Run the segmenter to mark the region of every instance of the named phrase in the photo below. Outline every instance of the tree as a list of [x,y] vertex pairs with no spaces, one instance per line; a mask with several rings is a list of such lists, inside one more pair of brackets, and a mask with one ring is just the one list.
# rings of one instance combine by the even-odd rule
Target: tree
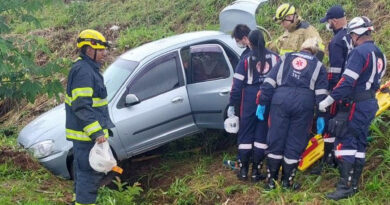
[[[43,94],[47,94],[51,97],[56,96],[58,99],[58,94],[63,92],[63,88],[59,80],[52,78],[56,73],[65,72],[64,67],[67,63],[65,59],[50,59],[51,51],[45,44],[45,39],[37,36],[29,35],[24,36],[11,34],[10,23],[25,22],[33,23],[39,26],[39,20],[32,15],[41,8],[47,0],[0,0],[0,89],[0,100],[9,99],[15,100],[26,99],[30,102],[34,102],[37,95]],[[38,55],[44,55],[49,56],[49,60],[42,63],[36,60]]]

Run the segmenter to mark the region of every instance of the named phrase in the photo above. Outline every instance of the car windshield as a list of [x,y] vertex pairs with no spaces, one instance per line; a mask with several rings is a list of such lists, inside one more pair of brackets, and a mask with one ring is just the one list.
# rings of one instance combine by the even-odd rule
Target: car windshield
[[107,95],[107,100],[110,101],[117,92],[118,90],[138,65],[139,63],[134,61],[126,60],[119,58],[109,66],[103,74],[108,96]]

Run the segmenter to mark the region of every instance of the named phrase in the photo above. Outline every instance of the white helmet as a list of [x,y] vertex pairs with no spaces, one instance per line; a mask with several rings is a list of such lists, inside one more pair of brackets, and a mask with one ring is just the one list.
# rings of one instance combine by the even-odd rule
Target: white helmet
[[239,129],[239,118],[236,116],[232,116],[228,118],[224,121],[224,127],[226,131],[226,132],[231,133],[237,133]]
[[354,33],[358,35],[361,35],[367,32],[368,31],[374,31],[374,28],[370,19],[369,18],[365,16],[360,16],[362,17],[356,17],[351,20],[348,24],[347,29],[347,34]]

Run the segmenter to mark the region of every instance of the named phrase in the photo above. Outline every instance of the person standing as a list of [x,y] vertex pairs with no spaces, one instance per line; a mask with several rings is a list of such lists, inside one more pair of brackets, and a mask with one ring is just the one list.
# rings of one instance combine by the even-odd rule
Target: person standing
[[[240,170],[237,176],[240,180],[248,180],[248,173],[250,156],[253,152],[252,176],[251,177],[252,181],[256,182],[265,178],[260,173],[262,162],[265,156],[264,152],[267,147],[266,142],[266,135],[268,127],[266,122],[258,120],[255,115],[256,109],[256,98],[260,85],[264,82],[265,76],[278,61],[278,55],[265,48],[265,41],[262,32],[258,30],[252,30],[249,35],[250,46],[251,52],[240,61],[234,75],[232,90],[231,89],[230,105],[228,109],[228,117],[235,115],[235,107],[240,106],[240,121],[238,135],[238,144],[240,163]],[[265,118],[268,117],[266,113]]]
[[245,49],[242,53],[240,57],[240,61],[241,60],[250,52],[249,44],[250,44],[248,36],[251,30],[250,29],[247,25],[242,24],[238,24],[234,29],[232,32],[231,37],[235,39],[236,42],[238,47],[241,48]]
[[[328,46],[329,54],[329,58],[330,68],[328,69],[329,91],[332,91],[341,77],[341,75],[344,71],[347,57],[353,47],[352,43],[351,38],[347,33],[347,22],[344,9],[340,5],[330,7],[327,12],[325,17],[320,20],[321,24],[327,22],[327,27],[333,31],[334,35]],[[333,148],[335,137],[330,135],[328,131],[326,125],[324,136],[324,140],[325,144],[324,149],[324,156],[318,165],[310,172],[313,174],[320,174],[325,163],[332,166],[335,166],[335,161]],[[337,111],[337,102],[333,103],[328,113],[326,121],[328,121],[330,117],[334,117]],[[327,126],[328,122],[325,123]]]
[[75,202],[76,205],[89,204],[95,204],[98,190],[100,182],[104,175],[92,169],[89,163],[89,153],[95,143],[102,143],[106,141],[109,136],[108,129],[114,127],[108,112],[107,92],[104,84],[103,77],[99,70],[103,62],[107,52],[108,44],[104,36],[99,31],[88,29],[80,33],[77,40],[77,47],[81,50],[80,55],[73,65],[69,73],[65,99],[66,121],[66,138],[73,142],[74,174],[74,189],[76,197]]
[[331,134],[336,137],[335,144],[335,155],[337,159],[340,174],[340,178],[335,191],[326,195],[327,198],[337,200],[353,196],[358,190],[358,183],[364,167],[367,142],[367,137],[370,125],[378,109],[378,105],[375,96],[376,91],[380,88],[381,80],[385,73],[387,63],[386,58],[382,51],[377,47],[372,39],[371,34],[374,28],[369,18],[362,16],[353,18],[348,24],[347,29],[347,33],[351,36],[354,48],[349,55],[344,71],[339,81],[329,96],[319,104],[319,110],[325,111],[327,107],[335,102],[345,98],[350,98],[349,102],[343,105],[334,118],[329,121],[328,129]]
[[305,40],[312,38],[318,39],[319,46],[319,50],[316,55],[319,60],[322,61],[324,55],[324,51],[325,47],[322,42],[322,40],[317,30],[306,21],[301,18],[296,11],[296,9],[293,5],[288,3],[284,3],[277,8],[274,18],[274,20],[280,24],[284,29],[284,33],[277,39],[269,44],[267,47],[283,56],[285,54],[288,52],[295,52],[299,51],[301,46]]
[[[267,160],[267,173],[268,171],[266,190],[275,189],[275,183],[278,179],[278,173],[282,165],[282,184],[283,188],[287,188],[298,189],[300,185],[293,181],[300,157],[308,143],[312,124],[315,106],[326,97],[328,90],[328,85],[326,69],[320,61],[315,56],[319,49],[318,40],[314,38],[306,40],[302,45],[300,52],[292,52],[282,56],[280,61],[271,71],[261,87],[258,97],[258,107],[256,113],[259,119],[263,119],[266,108],[270,106],[268,139]],[[324,123],[318,120],[317,125],[320,130],[324,128]]]

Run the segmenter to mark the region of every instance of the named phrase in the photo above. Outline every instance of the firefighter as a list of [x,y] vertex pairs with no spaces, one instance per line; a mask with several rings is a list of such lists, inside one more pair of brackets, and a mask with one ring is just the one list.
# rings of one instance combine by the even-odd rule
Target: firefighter
[[[344,9],[340,6],[337,5],[330,8],[327,12],[325,17],[320,20],[321,24],[327,22],[327,28],[333,31],[334,35],[328,46],[330,67],[328,70],[329,91],[331,91],[336,85],[345,69],[345,65],[347,57],[349,53],[353,47],[351,39],[347,32],[346,25],[347,27],[347,22]],[[325,163],[331,166],[335,166],[335,162],[333,148],[335,137],[330,135],[326,130],[324,137],[325,146],[324,151],[324,156],[322,160],[319,164],[320,165],[316,167],[310,172],[313,174],[320,174],[322,170],[323,164]],[[327,118],[334,117],[337,111],[337,103],[333,103],[328,113]]]
[[249,40],[248,36],[250,32],[250,28],[246,25],[242,24],[238,24],[234,29],[232,32],[231,37],[234,38],[239,48],[245,48],[240,57],[240,61],[241,60],[250,52],[249,44]]
[[292,4],[284,3],[277,8],[274,20],[280,24],[284,29],[284,33],[275,41],[271,42],[268,46],[270,49],[282,55],[288,52],[295,52],[299,51],[300,47],[305,40],[311,38],[318,38],[320,48],[316,55],[318,59],[322,60],[324,55],[324,49],[325,47],[322,43],[321,37],[316,29],[307,22],[303,20],[297,13],[295,8]]
[[[278,61],[278,55],[265,48],[265,41],[262,32],[258,30],[254,30],[250,32],[249,37],[251,51],[237,66],[233,81],[230,100],[230,105],[228,109],[228,115],[229,117],[234,115],[234,107],[240,106],[240,122],[238,134],[238,144],[240,163],[240,170],[237,176],[240,180],[248,180],[248,174],[249,164],[250,158],[250,154],[253,153],[253,159],[251,180],[255,182],[265,178],[260,173],[261,168],[264,157],[264,152],[267,147],[266,142],[267,125],[264,121],[260,121],[255,117],[256,107],[256,96],[260,86],[263,83],[265,76]],[[267,116],[265,113],[265,119]]]
[[97,31],[88,29],[80,33],[77,40],[77,47],[81,49],[80,56],[73,65],[68,76],[65,104],[66,116],[66,138],[73,142],[74,171],[74,190],[76,195],[75,204],[93,204],[95,203],[100,182],[105,174],[94,171],[89,164],[89,154],[91,149],[95,143],[102,143],[106,141],[108,137],[108,129],[114,127],[113,123],[110,119],[107,106],[107,92],[103,81],[103,77],[99,70],[106,54],[106,49],[108,48],[108,44],[104,36]]
[[336,116],[329,121],[328,131],[336,137],[335,146],[335,155],[338,161],[338,166],[340,173],[340,178],[335,191],[327,195],[327,198],[337,200],[350,197],[358,191],[358,182],[365,163],[365,156],[369,127],[378,109],[378,105],[375,96],[376,91],[379,89],[382,77],[385,73],[386,65],[386,57],[372,40],[371,33],[374,29],[372,24],[369,18],[364,16],[353,18],[348,24],[347,29],[347,33],[351,36],[354,48],[349,55],[346,66],[341,78],[329,96],[319,104],[319,109],[323,111],[334,102],[347,97],[350,99],[350,102],[344,103],[337,113]]
[[[267,169],[268,174],[266,188],[268,190],[275,188],[275,183],[278,179],[278,173],[281,165],[282,167],[282,184],[283,188],[299,189],[299,184],[293,182],[293,181],[300,157],[308,143],[315,107],[318,103],[326,97],[328,90],[327,72],[325,67],[315,56],[319,49],[318,40],[314,38],[306,40],[302,45],[300,52],[292,52],[282,56],[280,61],[271,71],[265,80],[260,90],[257,101],[259,105],[256,112],[259,119],[263,119],[263,115],[265,110],[270,106],[270,112],[268,122],[270,127],[268,132]],[[317,125],[320,130],[324,128],[324,124],[322,120],[318,120]]]

